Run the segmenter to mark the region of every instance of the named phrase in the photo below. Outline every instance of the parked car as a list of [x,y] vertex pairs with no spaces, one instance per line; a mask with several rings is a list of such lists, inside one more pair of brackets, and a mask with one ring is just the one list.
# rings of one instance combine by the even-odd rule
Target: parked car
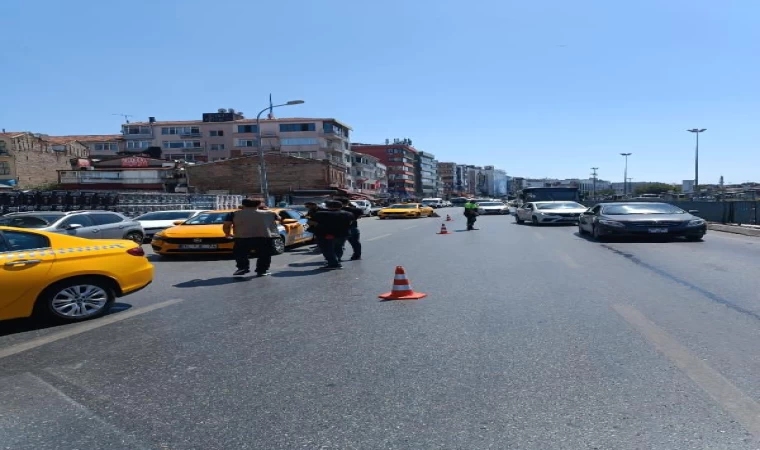
[[528,202],[517,208],[515,218],[517,223],[521,224],[528,221],[535,225],[548,224],[574,224],[578,222],[580,216],[587,208],[579,203],[567,201],[546,201],[544,202]]
[[137,217],[134,220],[140,223],[144,231],[146,239],[151,239],[155,233],[174,226],[176,221],[183,221],[193,217],[204,210],[174,210],[172,211],[162,211],[150,212]]
[[509,207],[505,204],[501,202],[484,202],[478,204],[479,208],[479,213],[483,215],[495,215],[493,214],[504,215],[509,214]]
[[353,200],[351,203],[357,208],[361,209],[363,211],[364,215],[369,216],[371,215],[371,211],[372,205],[370,201],[366,200]]
[[145,234],[140,223],[115,212],[107,211],[92,211],[82,210],[67,212],[43,211],[11,213],[0,217],[0,226],[31,229],[70,235],[90,239],[126,239],[142,244]]
[[384,209],[383,208],[382,206],[372,206],[370,210],[370,215],[373,216],[377,216],[380,210]]
[[698,212],[694,210],[688,212],[671,204],[652,202],[622,202],[599,204],[589,209],[582,214],[579,221],[579,234],[590,234],[599,241],[612,236],[638,236],[645,235],[652,236],[683,237],[691,241],[701,241],[706,233],[707,229],[706,221],[694,215]]
[[421,202],[422,205],[428,206],[435,209],[444,207],[443,199],[439,198],[423,198]]
[[148,285],[153,280],[153,267],[147,259],[140,244],[119,239],[94,241],[69,235],[22,228],[0,227],[0,257],[3,261],[0,271],[0,285],[3,293],[0,297],[0,320],[28,317],[36,315],[60,321],[78,321],[95,318],[106,314],[117,297],[121,297],[137,291]]

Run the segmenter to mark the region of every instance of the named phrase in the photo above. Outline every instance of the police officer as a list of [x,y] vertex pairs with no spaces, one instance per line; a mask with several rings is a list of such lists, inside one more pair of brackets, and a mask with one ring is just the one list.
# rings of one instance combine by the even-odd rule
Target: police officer
[[475,230],[474,225],[477,218],[479,205],[476,203],[475,199],[468,199],[464,206],[464,214],[467,219],[467,231]]

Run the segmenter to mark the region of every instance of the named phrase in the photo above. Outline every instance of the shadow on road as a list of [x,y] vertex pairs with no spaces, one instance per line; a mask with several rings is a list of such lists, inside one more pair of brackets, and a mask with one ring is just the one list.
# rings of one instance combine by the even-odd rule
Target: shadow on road
[[223,261],[232,260],[233,258],[231,254],[207,255],[169,255],[163,256],[155,254],[145,255],[149,261],[154,262],[184,261],[187,262],[204,262]]
[[325,262],[323,261],[316,261],[314,262],[294,263],[288,264],[289,267],[303,267],[320,266],[325,264]]
[[[315,275],[317,274],[330,272],[329,270],[317,269],[310,269],[312,270],[298,271],[282,271],[276,272],[272,274],[273,277],[284,278],[298,277]],[[322,261],[320,265],[324,264]]]
[[254,276],[238,277],[227,276],[229,277],[218,277],[207,279],[196,279],[176,284],[174,287],[181,288],[210,287],[225,285],[248,281],[249,281],[257,277]]
[[581,234],[576,231],[574,235],[579,238],[590,242],[599,243],[655,243],[659,244],[666,243],[696,243],[687,240],[681,237],[653,236],[646,236],[606,237],[601,241],[595,240],[591,234]]
[[[0,337],[20,333],[62,326],[67,324],[58,322],[36,318],[32,317],[33,318],[26,318],[4,321],[0,330]],[[107,315],[116,314],[130,309],[133,305],[125,303],[114,303]]]

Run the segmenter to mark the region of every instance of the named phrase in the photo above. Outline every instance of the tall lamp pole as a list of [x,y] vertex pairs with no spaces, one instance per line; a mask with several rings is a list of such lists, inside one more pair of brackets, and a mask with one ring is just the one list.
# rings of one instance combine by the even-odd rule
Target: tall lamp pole
[[695,168],[694,187],[694,191],[696,197],[699,193],[699,187],[698,189],[699,183],[699,134],[707,130],[705,129],[694,128],[687,131],[695,134],[696,138],[695,159]]
[[596,193],[597,177],[597,173],[598,167],[592,167],[593,173],[592,172],[593,180],[593,189],[592,197],[595,201],[596,199]]
[[283,104],[275,105],[271,105],[263,109],[258,113],[256,118],[257,142],[257,147],[259,159],[259,171],[261,191],[265,205],[268,205],[269,197],[269,192],[266,168],[266,164],[262,144],[262,135],[260,125],[260,116],[265,112],[274,108],[285,106],[295,105],[304,103],[304,100],[293,100]]
[[621,156],[624,156],[625,160],[624,179],[624,195],[627,196],[628,192],[628,179],[627,175],[628,161],[628,157],[633,154],[631,153],[620,153]]

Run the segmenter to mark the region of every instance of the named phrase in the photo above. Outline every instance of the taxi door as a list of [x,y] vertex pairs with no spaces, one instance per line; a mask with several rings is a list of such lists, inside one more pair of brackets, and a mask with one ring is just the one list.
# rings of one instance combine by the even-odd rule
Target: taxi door
[[0,232],[0,320],[30,316],[39,290],[45,283],[46,278],[55,260],[55,255],[51,248],[49,239],[44,235],[30,232],[4,230]]

